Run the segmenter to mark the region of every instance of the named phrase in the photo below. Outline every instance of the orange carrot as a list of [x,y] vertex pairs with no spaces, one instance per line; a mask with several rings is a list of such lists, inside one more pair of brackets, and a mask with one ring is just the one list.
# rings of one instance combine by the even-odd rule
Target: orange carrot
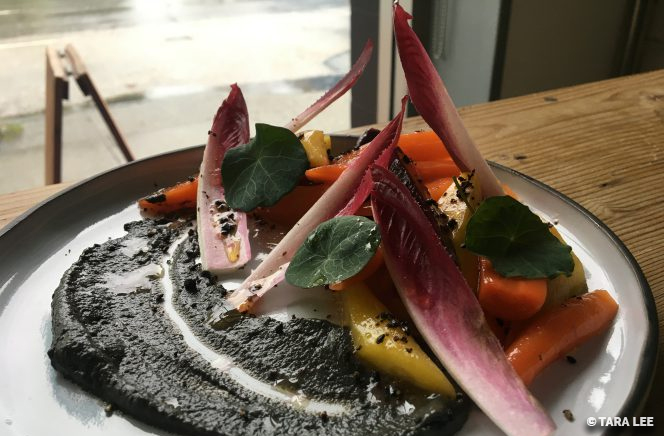
[[[408,157],[415,161],[440,160],[447,160],[452,159],[438,136],[432,131],[420,131],[418,132],[402,134],[399,139],[397,144]],[[361,151],[361,148],[343,154],[334,160],[334,163],[347,163],[354,159]]]
[[188,180],[167,188],[161,189],[152,194],[138,200],[139,207],[144,211],[155,215],[171,213],[186,209],[193,209],[196,205],[196,201],[198,181],[198,177],[193,177]]
[[330,289],[338,291],[346,289],[349,286],[358,282],[363,281],[373,275],[384,263],[383,251],[382,246],[379,246],[375,254],[364,267],[362,270],[355,275],[337,283],[329,285]]
[[[415,170],[420,178],[425,182],[433,181],[442,178],[447,178],[460,175],[460,171],[451,159],[447,159],[436,161],[414,161]],[[306,170],[305,177],[310,181],[316,183],[321,183],[330,184],[337,180],[338,178],[349,165],[345,162],[337,163],[316,167]]]
[[514,343],[515,339],[519,337],[521,333],[529,324],[530,320],[526,320],[522,321],[513,321],[509,323],[504,342],[502,342],[505,349]]
[[453,182],[452,178],[448,177],[444,177],[430,181],[426,181],[424,182],[433,200],[437,201],[449,187]]
[[[457,176],[460,172],[447,152],[442,142],[433,131],[422,131],[401,135],[397,144],[409,158],[416,162],[417,172],[424,181],[431,181],[439,178]],[[333,183],[345,169],[348,163],[357,157],[357,155],[363,150],[360,148],[341,155],[332,164],[309,169],[305,173],[305,177],[310,181],[316,183]]]
[[310,181],[315,183],[319,183],[330,184],[337,180],[346,168],[348,165],[345,163],[335,163],[333,164],[316,167],[306,170],[305,177]]
[[608,329],[616,315],[618,308],[617,304],[606,290],[597,290],[586,294],[569,299],[560,305],[541,312],[532,319],[506,351],[507,358],[526,385],[530,384],[535,377],[547,366],[552,362],[562,357],[587,340],[602,333]]
[[501,344],[505,344],[506,339],[508,331],[508,325],[505,320],[500,319],[488,314],[485,314],[485,318],[489,327]]
[[271,222],[289,227],[293,226],[311,207],[323,194],[330,185],[324,184],[322,185],[299,185],[292,191],[279,200],[276,204],[270,207],[262,208],[258,210],[259,215]]
[[398,141],[398,145],[408,157],[415,161],[430,161],[449,160],[450,156],[439,137],[432,131],[421,131],[401,135]]
[[431,161],[414,161],[414,168],[420,178],[425,182],[447,177],[460,176],[460,170],[450,158],[445,160]]
[[510,278],[503,277],[496,272],[489,261],[485,258],[480,258],[479,262],[480,266],[478,293],[478,298],[481,306],[485,312],[501,319],[511,321],[528,319],[537,313],[545,302],[547,293],[547,279],[527,279],[518,277]]

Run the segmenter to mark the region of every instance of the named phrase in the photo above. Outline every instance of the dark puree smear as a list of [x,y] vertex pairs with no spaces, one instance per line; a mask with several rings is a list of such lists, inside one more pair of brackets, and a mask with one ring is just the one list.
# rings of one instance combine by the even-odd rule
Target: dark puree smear
[[[172,432],[191,435],[396,435],[451,434],[464,424],[470,402],[463,396],[448,402],[421,392],[413,392],[366,367],[354,357],[350,334],[346,328],[318,319],[294,319],[284,323],[269,317],[233,314],[212,326],[209,321],[213,309],[221,305],[226,291],[199,268],[196,235],[185,223],[146,220],[126,224],[127,236],[86,249],[80,258],[65,274],[53,297],[53,342],[49,354],[53,366],[65,376],[118,409],[147,423]],[[239,384],[225,370],[214,367],[186,344],[179,330],[164,311],[164,290],[159,275],[169,247],[185,233],[189,233],[176,250],[169,266],[173,283],[173,305],[197,337],[209,347],[258,380],[312,400],[342,405],[346,412],[339,414],[306,411],[294,404],[265,397]]]

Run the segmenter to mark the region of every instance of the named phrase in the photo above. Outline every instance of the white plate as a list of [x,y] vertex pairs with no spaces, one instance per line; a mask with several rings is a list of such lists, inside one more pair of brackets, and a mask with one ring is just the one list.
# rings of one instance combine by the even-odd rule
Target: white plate
[[[194,147],[128,164],[82,182],[49,199],[9,224],[0,235],[0,435],[136,435],[164,433],[119,413],[106,417],[102,401],[87,394],[54,371],[46,354],[51,342],[50,301],[61,276],[87,246],[124,235],[123,223],[140,218],[133,200],[154,190],[155,186],[167,186],[194,173],[201,159],[202,148]],[[585,420],[590,417],[634,416],[647,396],[654,372],[658,329],[656,311],[651,292],[635,260],[615,235],[597,219],[577,204],[548,187],[521,174],[497,165],[492,165],[498,177],[520,195],[524,202],[549,219],[558,221],[558,228],[585,266],[591,289],[603,288],[608,290],[621,306],[617,318],[609,333],[593,340],[574,353],[578,363],[573,365],[563,361],[553,364],[533,385],[532,390],[557,423],[559,435],[578,435],[592,433]],[[476,409],[460,435],[484,435],[501,433]],[[576,420],[570,423],[562,416],[564,408],[572,411]]]

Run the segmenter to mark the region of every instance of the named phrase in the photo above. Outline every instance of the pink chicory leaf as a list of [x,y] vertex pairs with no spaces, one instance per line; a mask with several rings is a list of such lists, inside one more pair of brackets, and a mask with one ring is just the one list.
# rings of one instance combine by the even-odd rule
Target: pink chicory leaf
[[463,171],[469,171],[474,170],[483,196],[488,197],[500,195],[504,195],[502,187],[478,149],[468,132],[441,78],[416,34],[408,24],[408,20],[412,18],[397,2],[394,6],[394,28],[398,50],[407,83],[409,94],[414,106],[425,121],[441,139],[457,166]]
[[249,141],[249,127],[247,107],[241,91],[237,84],[232,84],[230,94],[222,103],[215,116],[210,130],[201,165],[197,196],[197,224],[202,268],[214,274],[220,274],[239,268],[251,259],[251,250],[247,225],[247,218],[244,212],[229,210],[225,204],[224,190],[222,185],[221,164],[226,151]]
[[[346,206],[336,214],[337,216],[352,215],[362,206],[369,196],[372,187],[371,175],[367,168],[364,174],[362,180],[354,194]],[[402,97],[401,110],[397,117],[401,117],[401,121],[399,122],[397,131],[395,133],[394,137],[390,143],[375,160],[374,164],[380,166],[387,167],[395,149],[401,132],[401,126],[407,103],[409,97]]]
[[362,74],[364,70],[371,58],[373,47],[373,42],[369,39],[366,43],[360,55],[347,74],[314,103],[299,115],[292,119],[285,127],[294,132],[299,130],[318,114],[343,95],[353,86]]
[[555,428],[553,422],[531,395],[507,360],[500,344],[489,328],[476,298],[460,271],[439,240],[433,226],[405,187],[394,174],[381,167],[372,166],[373,189],[371,195],[374,218],[380,227],[386,265],[402,299],[417,328],[431,349],[454,379],[483,411],[508,435],[540,436],[550,434]]

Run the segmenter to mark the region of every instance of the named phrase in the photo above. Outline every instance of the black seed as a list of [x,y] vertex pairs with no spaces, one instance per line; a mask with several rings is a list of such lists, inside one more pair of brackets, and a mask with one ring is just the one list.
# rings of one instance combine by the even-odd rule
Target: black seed
[[186,278],[184,282],[184,289],[191,293],[194,293],[198,291],[197,284],[195,280],[190,278]]
[[160,194],[154,194],[147,197],[144,199],[149,203],[153,204],[160,203],[166,201],[166,195],[162,193],[158,193]]

